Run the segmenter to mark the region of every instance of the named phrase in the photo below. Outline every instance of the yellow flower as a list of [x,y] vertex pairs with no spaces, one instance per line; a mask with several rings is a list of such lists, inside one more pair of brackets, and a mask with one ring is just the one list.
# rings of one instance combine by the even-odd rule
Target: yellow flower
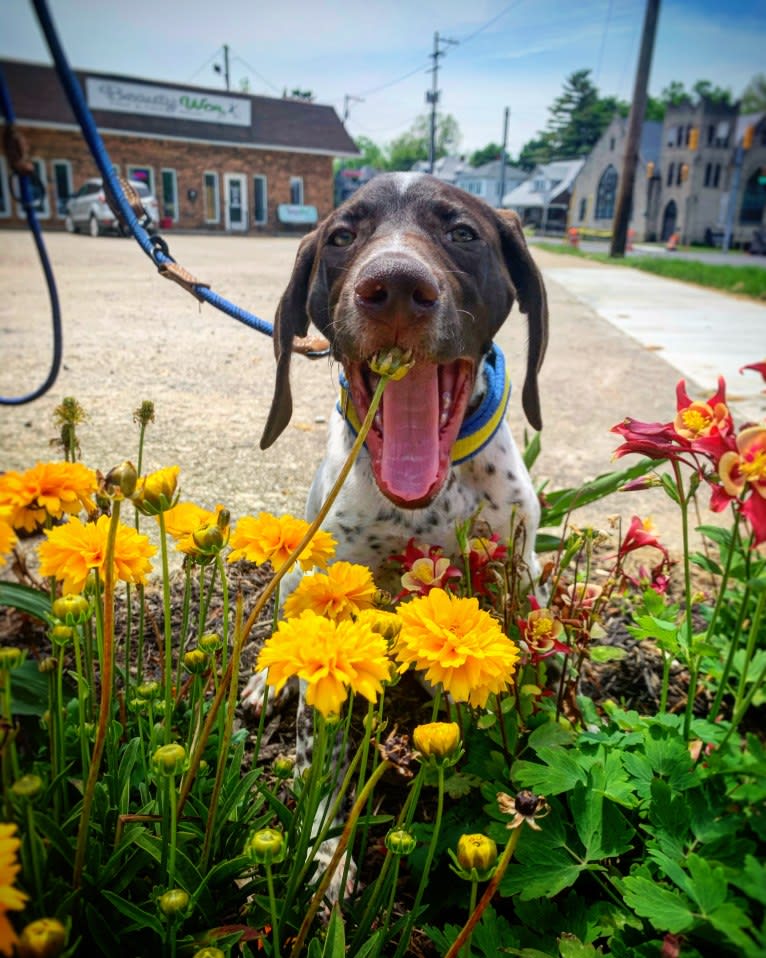
[[388,640],[393,640],[398,634],[401,628],[401,621],[396,613],[376,608],[368,608],[360,612],[355,618],[356,621],[368,625],[373,631],[378,633]]
[[[278,570],[294,551],[309,528],[309,523],[290,515],[278,517],[262,511],[257,517],[245,516],[239,520],[229,542],[233,551],[228,558],[229,563],[243,559],[260,565],[268,561]],[[298,558],[298,562],[304,571],[316,566],[324,568],[333,556],[336,542],[332,535],[319,529]]]
[[[194,538],[195,534],[209,526],[217,526],[218,518],[224,507],[219,504],[211,511],[191,502],[181,502],[164,512],[165,529],[177,541],[176,549],[184,554],[198,555],[201,550]],[[228,528],[226,524],[221,531],[224,539]]]
[[458,841],[457,848],[457,860],[461,868],[466,872],[470,873],[475,869],[479,880],[496,864],[498,856],[497,846],[493,839],[483,834],[462,834]]
[[258,657],[257,669],[269,671],[267,681],[278,693],[290,678],[297,677],[307,682],[306,701],[325,717],[339,714],[350,689],[371,701],[381,692],[382,683],[390,677],[390,662],[388,658],[386,640],[366,625],[349,621],[336,622],[306,610],[300,617],[281,622],[272,636],[267,639]]
[[41,918],[32,922],[25,927],[20,935],[18,949],[19,958],[54,958],[62,952],[66,944],[67,936],[66,929],[62,923],[54,918]]
[[5,560],[3,557],[9,553],[13,548],[17,540],[10,521],[10,508],[6,509],[0,509],[0,565],[5,565]]
[[153,515],[169,510],[174,504],[180,467],[176,466],[162,468],[139,479],[132,499],[135,505],[139,510],[148,515]]
[[394,650],[402,672],[411,664],[425,673],[425,678],[433,685],[440,685],[457,701],[464,701],[474,706],[483,707],[491,693],[499,693],[510,685],[519,655],[517,647],[502,631],[497,621],[480,608],[477,599],[456,597],[440,589],[433,589],[427,594],[399,606],[398,614],[403,624]]
[[[102,515],[96,523],[83,523],[77,518],[70,519],[66,524],[46,531],[47,541],[41,544],[39,550],[41,576],[53,576],[63,581],[63,593],[78,593],[82,591],[90,570],[95,569],[103,577],[105,566],[105,556],[110,519]],[[118,579],[132,583],[143,583],[151,568],[150,557],[157,551],[145,536],[120,523],[117,529],[114,556],[115,574]]]
[[423,757],[441,759],[454,754],[460,746],[460,729],[458,724],[454,722],[434,722],[418,725],[413,732],[413,744]]
[[0,510],[9,510],[11,525],[16,529],[22,529],[28,532],[34,531],[49,518],[60,519],[66,514],[74,514],[84,509],[93,513],[95,506],[90,497],[97,491],[97,474],[80,463],[54,462],[50,463],[39,463],[22,473],[10,471],[0,476]]
[[14,930],[6,915],[7,911],[23,909],[28,896],[12,886],[20,869],[17,857],[21,842],[15,835],[17,825],[7,823],[0,823],[0,953],[7,956],[12,954],[14,946],[18,940]]
[[376,587],[369,569],[364,566],[340,561],[330,566],[327,571],[304,576],[295,590],[284,602],[284,614],[287,619],[294,618],[309,610],[319,615],[338,621],[350,618],[373,606],[376,592]]

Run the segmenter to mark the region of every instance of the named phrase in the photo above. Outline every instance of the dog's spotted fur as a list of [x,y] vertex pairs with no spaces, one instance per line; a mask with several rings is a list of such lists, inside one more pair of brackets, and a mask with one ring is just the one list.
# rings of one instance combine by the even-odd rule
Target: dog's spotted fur
[[[371,387],[366,362],[379,351],[395,346],[412,352],[417,362],[411,375],[424,383],[422,409],[418,393],[405,387],[384,411],[323,525],[339,541],[335,558],[368,565],[382,586],[383,560],[403,550],[410,538],[441,545],[448,553],[457,554],[455,527],[476,514],[503,537],[510,536],[512,515],[518,519],[516,546],[533,578],[537,569],[533,547],[539,516],[539,503],[506,421],[486,447],[473,458],[455,467],[449,463],[449,446],[466,412],[480,403],[485,385],[481,362],[515,301],[528,318],[529,340],[526,377],[522,393],[524,412],[534,428],[542,428],[537,379],[547,343],[547,307],[543,281],[531,258],[516,215],[496,211],[469,194],[422,173],[379,176],[340,207],[301,242],[291,279],[279,304],[275,325],[276,387],[261,445],[266,449],[288,425],[292,411],[289,371],[293,339],[306,336],[310,320],[328,340],[350,383],[350,398],[362,420]],[[307,519],[315,517],[348,455],[354,436],[337,408],[332,413],[325,457],[317,472],[307,501]],[[400,423],[419,437],[419,417],[439,426],[421,440],[427,452],[410,455],[406,441],[389,446],[391,423]],[[311,758],[310,723],[298,721],[298,767],[304,768]],[[257,676],[245,692],[245,701],[260,702]],[[419,405],[408,417],[406,399]]]

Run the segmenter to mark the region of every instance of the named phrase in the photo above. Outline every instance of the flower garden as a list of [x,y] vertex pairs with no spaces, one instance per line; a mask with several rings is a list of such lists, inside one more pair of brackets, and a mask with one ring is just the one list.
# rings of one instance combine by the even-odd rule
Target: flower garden
[[[232,516],[224,505],[194,503],[175,465],[146,473],[141,467],[153,413],[149,402],[136,411],[137,456],[99,472],[78,461],[77,425],[83,414],[73,399],[60,406],[63,458],[0,475],[0,611],[4,627],[0,658],[0,955],[322,956],[587,958],[591,956],[763,956],[766,952],[766,685],[766,424],[734,423],[722,383],[709,400],[691,399],[681,382],[665,423],[626,419],[614,428],[620,468],[578,489],[543,491],[542,584],[532,591],[509,529],[488,529],[473,515],[459,528],[460,555],[445,555],[439,543],[413,542],[390,560],[399,591],[382,592],[366,568],[333,559],[335,543],[325,531],[292,516]],[[646,517],[607,532],[578,528],[576,507],[615,490],[651,486],[677,503],[686,547],[672,557]],[[309,767],[295,767],[295,730],[274,740],[269,705],[300,679],[314,748]],[[243,652],[258,641],[257,667],[267,675],[260,709],[242,710]],[[262,571],[257,595],[238,587],[234,572],[241,566]],[[645,687],[610,694],[614,676],[634,675],[638,663]],[[298,565],[307,573],[280,604],[281,579]],[[171,576],[171,554],[182,554],[182,572]],[[699,552],[689,546],[692,527],[703,537]],[[747,369],[766,378],[766,362]]]

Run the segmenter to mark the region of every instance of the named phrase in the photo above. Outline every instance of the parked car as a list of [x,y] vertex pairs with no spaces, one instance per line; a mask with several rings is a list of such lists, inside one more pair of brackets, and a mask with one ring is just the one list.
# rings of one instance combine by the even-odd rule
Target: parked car
[[[74,195],[67,201],[65,224],[67,230],[71,233],[86,231],[92,236],[98,236],[105,232],[122,232],[118,221],[107,203],[102,178],[93,178],[86,181]],[[156,229],[159,224],[159,206],[156,198],[150,191],[145,183],[131,179],[129,182],[139,195],[148,218],[142,225],[149,230]]]

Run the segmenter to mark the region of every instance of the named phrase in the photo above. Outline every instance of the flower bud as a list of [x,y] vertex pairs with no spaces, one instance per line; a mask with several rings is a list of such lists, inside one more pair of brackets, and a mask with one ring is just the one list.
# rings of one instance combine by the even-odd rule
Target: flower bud
[[395,346],[387,350],[376,353],[369,363],[370,368],[375,374],[397,381],[402,379],[413,365],[414,361],[411,350],[404,350]]
[[285,779],[289,778],[293,773],[295,765],[295,760],[292,756],[284,754],[279,754],[274,760],[272,768],[275,774],[278,778]]
[[195,648],[186,652],[183,657],[183,667],[189,673],[195,675],[201,675],[207,670],[209,662],[209,655],[200,648]]
[[264,828],[255,832],[247,841],[244,852],[254,863],[268,865],[280,862],[284,859],[286,852],[286,846],[283,833],[279,830],[272,828]]
[[151,422],[154,422],[155,412],[155,407],[153,402],[149,400],[144,400],[138,408],[134,410],[133,417],[135,422],[144,427]]
[[475,869],[478,876],[485,874],[495,866],[498,856],[496,843],[490,838],[482,834],[464,834],[459,838],[457,848],[457,860],[461,868],[469,873]]
[[161,694],[161,687],[159,682],[152,680],[142,683],[137,687],[136,692],[139,697],[147,701],[155,699]]
[[52,607],[53,615],[60,620],[68,625],[80,624],[88,619],[90,614],[90,605],[86,597],[80,594],[70,593],[59,598],[54,601]]
[[37,796],[43,787],[43,781],[41,777],[30,773],[22,776],[15,781],[11,787],[11,791],[16,797],[26,799],[31,799]]
[[229,509],[221,509],[218,513],[216,521],[219,529],[223,532],[225,532],[229,525],[231,516]]
[[204,553],[213,553],[218,551],[224,546],[224,533],[217,524],[205,526],[193,532],[192,537],[195,544],[200,551]]
[[207,946],[195,952],[192,958],[225,958],[225,953],[219,948],[212,946]]
[[223,648],[223,639],[216,633],[210,632],[202,635],[198,640],[198,648],[210,656]]
[[131,462],[127,460],[109,471],[104,480],[104,486],[108,494],[115,494],[118,492],[123,498],[130,498],[135,491],[138,478],[136,468]]
[[73,630],[70,626],[62,624],[58,624],[50,628],[49,635],[53,644],[62,648],[73,640]]
[[56,958],[63,950],[66,944],[67,933],[63,924],[55,918],[41,918],[30,923],[22,931],[16,947],[16,954],[21,958]]
[[385,837],[385,844],[387,849],[393,854],[399,856],[407,856],[415,849],[417,842],[413,834],[405,828],[398,827],[390,830]]
[[159,747],[152,757],[152,765],[155,772],[159,775],[168,777],[180,774],[185,770],[186,760],[186,752],[184,747],[176,742]]
[[460,729],[458,724],[454,722],[435,722],[420,725],[415,728],[413,734],[413,744],[423,758],[432,758],[440,760],[453,756],[458,750],[460,746]]
[[25,656],[24,652],[19,647],[0,647],[0,672],[10,671],[17,668],[23,663]]
[[[57,667],[57,659],[51,656],[47,656],[39,661],[38,666],[38,671],[43,674],[55,671]],[[0,650],[0,659],[2,656],[2,650]],[[2,669],[2,665],[0,663],[0,670]]]
[[169,918],[182,917],[188,906],[190,899],[189,895],[184,889],[176,888],[167,891],[159,898],[158,902],[159,908],[163,915]]
[[160,469],[140,479],[132,498],[135,505],[141,512],[147,515],[156,515],[167,510],[173,506],[176,493],[179,466],[173,466]]

